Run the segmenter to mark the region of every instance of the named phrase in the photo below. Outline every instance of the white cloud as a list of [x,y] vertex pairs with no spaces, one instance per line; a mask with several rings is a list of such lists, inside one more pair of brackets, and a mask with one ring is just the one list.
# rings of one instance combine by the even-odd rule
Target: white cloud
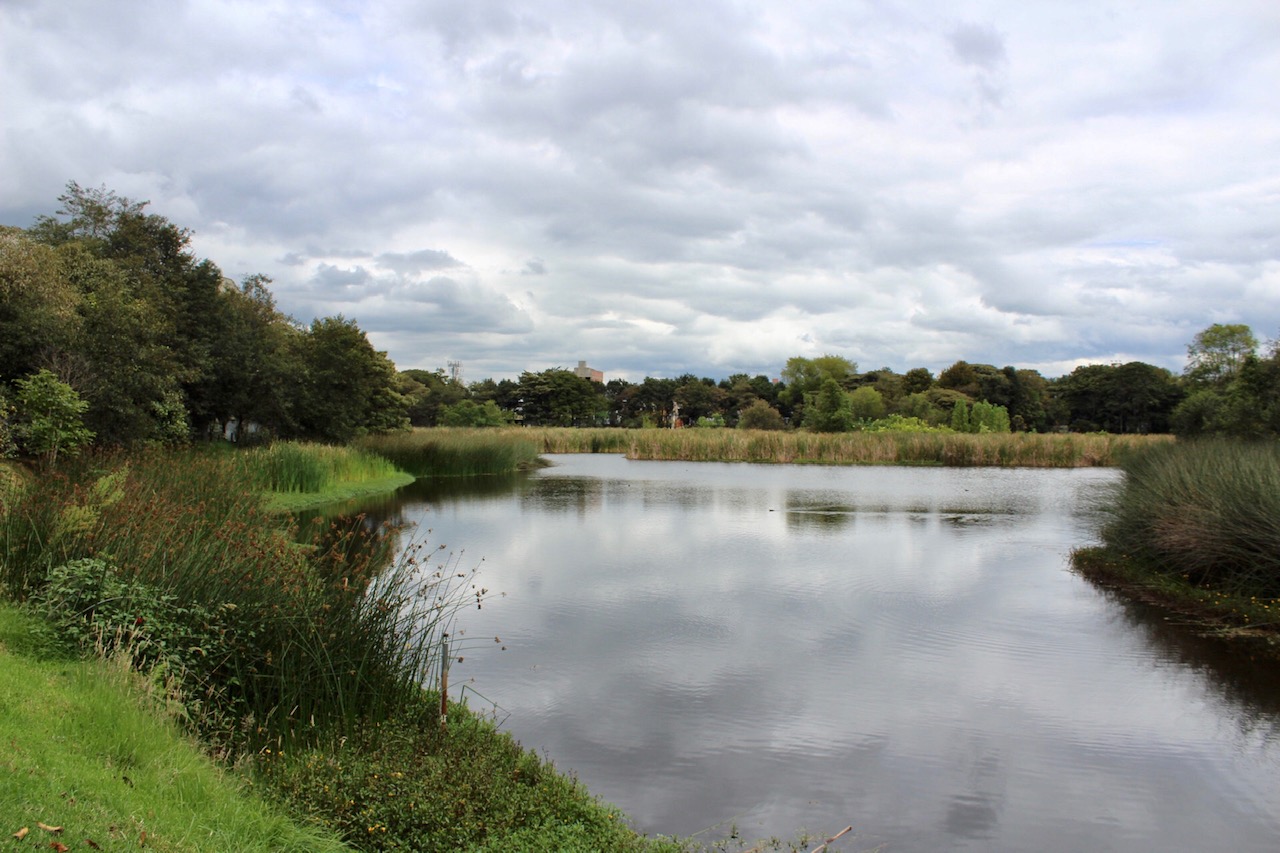
[[835,3],[596,4],[556,0],[525,10],[477,0],[365,5],[343,2],[24,2],[0,8],[0,81],[7,119],[0,140],[0,223],[22,225],[53,209],[65,181],[106,185],[195,231],[197,248],[237,278],[256,271],[272,275],[281,306],[302,320],[340,310],[356,318],[401,366],[435,367],[459,358],[475,378],[588,360],[611,375],[777,373],[789,355],[838,351],[868,366],[941,368],[959,358],[1059,371],[1122,355],[1178,369],[1191,335],[1216,319],[1250,323],[1262,337],[1279,331],[1280,189],[1280,14],[1264,0],[1217,8],[1187,0],[1057,5],[969,2],[892,7]]

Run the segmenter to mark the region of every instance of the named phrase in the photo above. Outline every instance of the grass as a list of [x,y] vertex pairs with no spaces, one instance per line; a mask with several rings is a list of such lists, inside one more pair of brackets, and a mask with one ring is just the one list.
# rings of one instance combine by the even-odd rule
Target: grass
[[301,549],[280,518],[266,511],[234,454],[167,452],[125,457],[89,457],[28,489],[0,520],[0,545],[5,557],[1,580],[11,597],[33,600],[72,639],[84,645],[121,635],[142,655],[139,665],[166,667],[179,678],[202,735],[249,752],[264,743],[343,731],[390,713],[428,677],[438,653],[433,637],[446,630],[454,612],[471,596],[472,573],[416,548],[401,564],[386,565],[395,531],[369,528],[361,519],[329,524],[313,536],[315,544]]
[[1072,556],[1074,567],[1087,577],[1189,617],[1210,633],[1255,641],[1280,655],[1280,444],[1205,441],[1152,446],[1123,460],[1124,479],[1106,508],[1110,516],[1102,531],[1103,546],[1076,551]]
[[824,433],[709,429],[664,430],[529,428],[517,432],[535,440],[543,453],[613,452],[635,459],[772,463],[859,464],[894,464],[1020,467],[1075,467],[1112,466],[1135,448],[1171,442],[1168,436],[1125,436],[1105,434],[984,434],[885,432]]
[[[39,621],[8,604],[0,604],[0,727],[0,812],[7,821],[2,830],[8,846],[113,850],[204,851],[248,850],[331,851],[346,849],[331,832],[293,822],[280,810],[257,797],[232,775],[217,767],[156,708],[160,701],[142,678],[117,661],[75,661],[40,653],[30,639],[40,631]],[[24,842],[11,837],[27,828]],[[61,827],[56,833],[40,827]]]
[[539,446],[523,430],[450,428],[439,427],[364,437],[355,442],[358,449],[383,457],[400,469],[417,477],[440,476],[471,476],[508,473],[538,465]]
[[1164,445],[1128,456],[1122,466],[1126,476],[1111,508],[1111,519],[1103,531],[1104,542],[1113,552],[1130,556],[1160,574],[1184,576],[1192,583],[1209,586],[1237,596],[1280,597],[1280,444],[1218,440]]

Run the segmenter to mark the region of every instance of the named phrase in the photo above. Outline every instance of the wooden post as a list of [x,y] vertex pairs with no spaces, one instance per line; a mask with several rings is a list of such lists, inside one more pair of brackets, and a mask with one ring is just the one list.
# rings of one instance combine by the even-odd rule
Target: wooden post
[[440,692],[440,725],[443,729],[447,724],[449,649],[448,638],[444,637],[441,642]]

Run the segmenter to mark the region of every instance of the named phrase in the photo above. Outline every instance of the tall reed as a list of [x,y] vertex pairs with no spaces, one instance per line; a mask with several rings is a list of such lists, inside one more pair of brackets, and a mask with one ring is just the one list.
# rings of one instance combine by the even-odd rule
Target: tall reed
[[1126,457],[1122,466],[1126,476],[1111,508],[1112,519],[1103,532],[1105,543],[1115,551],[1134,557],[1159,572],[1183,575],[1192,582],[1209,584],[1240,596],[1280,597],[1280,444],[1235,442],[1216,440],[1157,446]]
[[354,447],[336,446],[313,443],[277,442],[267,446],[258,447],[232,455],[241,474],[259,490],[286,493],[316,493],[326,491],[343,482],[375,480],[391,477],[398,473],[396,467],[386,458]]
[[629,458],[662,460],[842,464],[926,464],[956,466],[1043,467],[1113,466],[1132,448],[1171,441],[1168,436],[1126,436],[1102,434],[974,434],[923,432],[871,432],[825,433],[708,429],[645,429],[639,430],[605,429],[531,428],[519,431],[537,441],[544,453],[611,452],[626,454]]
[[277,516],[268,514],[233,454],[155,452],[129,458],[92,456],[27,490],[0,521],[5,587],[11,596],[41,599],[51,614],[94,616],[106,611],[92,599],[95,589],[131,590],[129,603],[111,605],[120,617],[117,629],[137,636],[153,630],[174,634],[146,639],[169,650],[161,658],[179,677],[207,733],[235,743],[347,730],[359,720],[386,716],[429,681],[439,652],[438,640],[459,607],[484,595],[469,572],[447,557],[411,549],[405,561],[386,566],[394,532],[359,519],[329,522],[310,548],[300,548]]
[[389,460],[401,469],[415,476],[464,476],[508,473],[536,465],[539,449],[535,441],[522,430],[450,428],[439,427],[364,437],[356,441],[356,447]]

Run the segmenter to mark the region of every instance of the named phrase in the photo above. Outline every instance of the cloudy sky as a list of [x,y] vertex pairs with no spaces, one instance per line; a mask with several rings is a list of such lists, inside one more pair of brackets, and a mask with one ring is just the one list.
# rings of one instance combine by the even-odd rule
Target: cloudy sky
[[114,189],[195,232],[194,249],[236,279],[257,271],[272,276],[280,306],[300,321],[340,313],[357,321],[400,367],[436,368],[458,359],[467,381],[587,362],[612,377],[778,373],[790,355],[842,354],[865,368],[943,368],[959,358],[1061,374],[1081,363],[1139,359],[1181,371],[1190,337],[1212,322],[1248,322],[1262,339],[1280,334],[1280,6],[1273,0],[1077,0],[837,0],[630,0],[626,2],[445,0],[245,0],[1,0],[0,5],[0,223],[24,226],[52,211],[67,180]]

